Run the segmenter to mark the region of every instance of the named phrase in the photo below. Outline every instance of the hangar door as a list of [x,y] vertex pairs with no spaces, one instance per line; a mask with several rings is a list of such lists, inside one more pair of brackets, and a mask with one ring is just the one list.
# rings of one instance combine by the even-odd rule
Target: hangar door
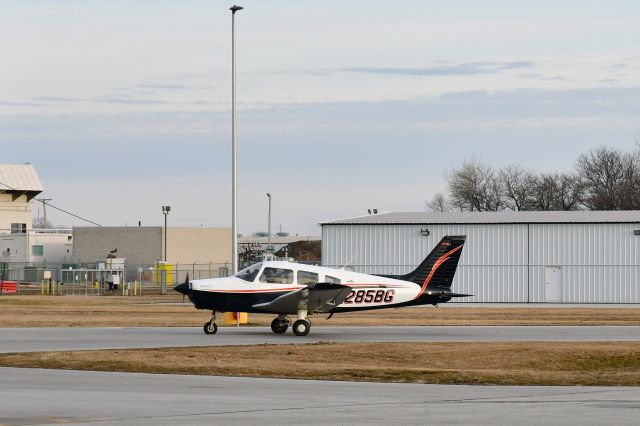
[[557,266],[547,266],[545,269],[545,301],[549,303],[557,303],[562,302],[562,271],[561,267]]

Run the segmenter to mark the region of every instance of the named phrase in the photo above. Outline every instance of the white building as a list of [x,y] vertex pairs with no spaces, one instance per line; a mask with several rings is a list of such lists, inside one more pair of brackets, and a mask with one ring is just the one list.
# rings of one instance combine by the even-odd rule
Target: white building
[[467,239],[453,285],[454,291],[475,296],[459,301],[476,302],[524,302],[601,303],[640,303],[640,211],[610,212],[580,212],[423,213],[388,213],[322,223],[322,263],[326,266],[341,267],[349,264],[358,272],[386,274],[400,274],[412,271],[444,235],[466,235]]
[[48,264],[64,263],[71,260],[72,240],[71,230],[59,229],[32,229],[32,207],[35,197],[44,190],[34,167],[29,164],[0,164],[0,262],[15,264]]

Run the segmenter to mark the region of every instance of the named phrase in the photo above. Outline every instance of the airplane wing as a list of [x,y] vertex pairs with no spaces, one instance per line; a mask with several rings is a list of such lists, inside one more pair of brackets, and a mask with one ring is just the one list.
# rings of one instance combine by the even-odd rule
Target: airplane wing
[[315,283],[299,290],[292,291],[283,295],[268,303],[257,304],[252,307],[261,311],[280,314],[295,314],[300,310],[307,310],[308,313],[328,313],[345,300],[352,289],[348,286],[332,283]]

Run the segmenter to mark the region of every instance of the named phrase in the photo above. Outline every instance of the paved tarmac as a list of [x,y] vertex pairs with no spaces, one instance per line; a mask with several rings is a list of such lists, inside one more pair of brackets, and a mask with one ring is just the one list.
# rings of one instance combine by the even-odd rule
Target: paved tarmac
[[552,424],[556,425],[637,424],[640,413],[640,388],[584,387],[515,387],[444,385],[392,384],[188,376],[0,368],[0,425],[62,424],[127,425],[292,424],[483,424]]
[[344,342],[406,342],[410,341],[429,342],[515,341],[640,341],[640,326],[416,326],[394,327],[322,327],[314,326],[307,337],[295,337],[290,330],[284,335],[275,335],[267,327],[221,327],[216,335],[206,336],[200,327],[116,328],[0,328],[0,353],[43,351],[171,347],[186,347],[191,346],[302,343],[312,343],[321,341]]

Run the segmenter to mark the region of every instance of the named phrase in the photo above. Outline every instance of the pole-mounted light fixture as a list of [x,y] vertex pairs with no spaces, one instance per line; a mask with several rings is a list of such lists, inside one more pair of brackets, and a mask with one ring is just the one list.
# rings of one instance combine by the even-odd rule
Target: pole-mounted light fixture
[[163,259],[165,263],[167,260],[167,217],[172,207],[168,206],[162,206],[162,212],[164,215],[164,254]]
[[272,233],[271,226],[271,206],[272,198],[270,193],[267,193],[268,201],[268,233],[267,250],[271,253],[273,252],[271,242],[271,237]]
[[230,8],[232,15],[232,274],[238,273],[238,253],[237,230],[237,173],[236,169],[237,163],[236,134],[236,89],[235,66],[236,62],[235,55],[235,13],[244,7],[235,5]]

